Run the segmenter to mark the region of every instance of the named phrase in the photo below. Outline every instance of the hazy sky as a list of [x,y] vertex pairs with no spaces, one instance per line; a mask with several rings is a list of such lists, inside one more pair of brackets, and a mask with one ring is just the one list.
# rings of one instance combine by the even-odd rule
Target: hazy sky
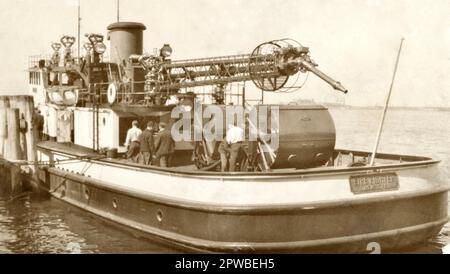
[[[310,47],[312,57],[323,71],[343,83],[350,91],[347,95],[340,95],[316,77],[311,76],[302,90],[293,94],[267,96],[267,102],[287,102],[294,99],[314,99],[318,101],[336,102],[345,97],[346,104],[369,105],[382,104],[387,93],[401,36],[406,39],[392,98],[392,104],[409,106],[424,105],[450,106],[450,1],[444,0],[298,0],[168,0],[161,1],[147,0],[121,0],[121,21],[142,21],[148,28],[145,34],[144,47],[149,52],[165,43],[170,43],[174,49],[173,59],[216,56],[240,53],[250,53],[256,45],[264,41],[288,37],[293,38]],[[0,0],[0,30],[1,62],[0,93],[26,92],[27,88],[27,56],[51,52],[50,44],[65,34],[76,36],[77,27],[76,23],[77,9],[71,0]],[[116,20],[116,0],[82,1],[82,34],[89,32],[106,33],[106,26]]]

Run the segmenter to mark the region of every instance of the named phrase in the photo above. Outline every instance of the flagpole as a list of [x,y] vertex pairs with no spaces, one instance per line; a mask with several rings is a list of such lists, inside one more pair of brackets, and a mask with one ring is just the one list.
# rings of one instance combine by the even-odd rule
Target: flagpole
[[117,0],[117,22],[121,21],[120,20],[120,10],[119,12],[120,8],[120,0]]
[[402,37],[398,51],[396,60],[393,74],[389,90],[384,107],[384,108],[381,121],[379,127],[376,140],[371,157],[369,166],[374,166],[374,162],[376,157],[377,150],[379,145],[381,134],[382,132],[385,119],[387,110],[389,106],[389,103],[394,83],[395,80],[398,67],[403,44],[403,43],[405,39],[403,38]]
[[78,45],[77,53],[78,61],[80,58],[80,44],[81,28],[81,0],[78,0],[78,39],[77,37]]

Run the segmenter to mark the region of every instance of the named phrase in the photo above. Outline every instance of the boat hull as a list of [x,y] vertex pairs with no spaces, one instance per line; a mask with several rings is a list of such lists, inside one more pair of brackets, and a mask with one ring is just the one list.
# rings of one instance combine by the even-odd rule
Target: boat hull
[[[383,250],[390,250],[420,243],[437,234],[447,221],[447,192],[443,192],[413,197],[352,205],[333,206],[314,209],[296,208],[273,208],[269,210],[254,209],[213,211],[200,208],[187,208],[146,200],[93,186],[88,180],[79,181],[67,180],[67,176],[50,175],[51,185],[56,186],[65,180],[65,193],[57,191],[51,194],[57,198],[102,217],[145,233],[149,236],[178,247],[213,252],[261,252],[265,253],[278,252],[366,252],[370,242],[377,242]],[[89,188],[89,199],[85,192]]]
[[[417,167],[396,167],[388,170],[399,174],[400,186],[398,190],[355,195],[349,188],[349,176],[362,173],[359,169],[329,174],[317,174],[310,178],[305,174],[289,174],[271,177],[263,176],[251,177],[243,175],[219,178],[215,175],[198,177],[193,182],[191,176],[165,171],[122,166],[108,162],[86,160],[75,164],[58,165],[38,171],[41,183],[52,196],[151,238],[177,247],[196,251],[241,253],[254,252],[260,253],[323,252],[369,252],[373,242],[383,251],[398,249],[422,242],[436,235],[448,220],[448,185],[438,178],[437,163],[427,163]],[[62,159],[68,156],[59,152],[45,151],[45,155]],[[184,190],[169,197],[170,189],[166,185]],[[114,181],[111,174],[114,170],[123,176]],[[241,196],[228,195],[237,189],[241,189]],[[189,193],[191,187],[198,192],[203,188],[199,196]],[[273,187],[272,195],[263,196],[258,194],[267,192]],[[153,186],[154,181],[160,184],[159,188]],[[118,184],[125,180],[127,184]],[[136,182],[138,177],[143,182]],[[214,193],[208,192],[216,189]]]

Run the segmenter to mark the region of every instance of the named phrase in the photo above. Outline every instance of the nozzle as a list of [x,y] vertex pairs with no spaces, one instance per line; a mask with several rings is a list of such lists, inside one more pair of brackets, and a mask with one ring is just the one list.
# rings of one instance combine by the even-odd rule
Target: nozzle
[[334,83],[333,88],[342,92],[345,94],[349,93],[348,92],[348,91],[345,87],[344,88],[340,82],[335,82],[335,85]]
[[301,61],[300,64],[302,67],[308,70],[326,82],[330,85],[336,90],[338,90],[344,93],[345,95],[348,91],[345,87],[344,88],[340,82],[336,81],[321,71],[313,65],[310,63],[306,61]]

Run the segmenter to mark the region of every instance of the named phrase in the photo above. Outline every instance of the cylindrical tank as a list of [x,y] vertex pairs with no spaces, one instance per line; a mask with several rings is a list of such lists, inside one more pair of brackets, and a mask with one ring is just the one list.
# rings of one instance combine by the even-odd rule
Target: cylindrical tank
[[123,63],[124,60],[128,60],[129,56],[133,54],[137,54],[141,55],[143,52],[143,31],[147,29],[143,24],[135,22],[117,22],[108,26],[109,33],[108,37],[110,41],[110,61],[116,63]]
[[[320,105],[289,105],[285,106],[279,106],[279,139],[279,144],[278,149],[274,151],[275,157],[273,163],[270,157],[267,157],[271,168],[307,168],[320,166],[326,163],[332,155],[335,147],[336,133],[334,122],[327,108]],[[273,128],[272,124],[269,128]]]
[[[309,168],[321,166],[328,162],[333,154],[336,140],[336,131],[334,122],[327,108],[320,105],[258,105],[255,112],[249,114],[247,121],[245,122],[246,134],[246,140],[255,141],[255,136],[250,136],[250,132],[257,128],[259,133],[259,139],[265,139],[261,146],[265,153],[265,157],[268,167],[273,169],[284,168]],[[227,132],[227,127],[226,114],[225,110],[228,106],[220,105],[223,115],[223,133]],[[254,142],[249,142],[248,154],[252,154],[256,152]],[[216,145],[212,142],[206,142],[207,149],[212,153]],[[211,119],[203,116],[203,126],[205,126]],[[238,121],[237,124],[241,128],[243,121]]]

